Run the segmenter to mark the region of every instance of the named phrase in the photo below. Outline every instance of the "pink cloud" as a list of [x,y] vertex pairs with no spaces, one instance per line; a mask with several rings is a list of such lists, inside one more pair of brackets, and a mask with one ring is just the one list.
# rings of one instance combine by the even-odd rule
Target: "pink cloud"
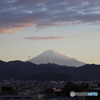
[[34,36],[32,37],[27,37],[24,39],[33,40],[48,40],[57,39],[68,38],[63,36],[58,37],[54,36],[44,37],[38,37]]
[[58,36],[60,37],[55,36],[43,37],[31,36],[33,37],[27,37],[23,39],[34,40],[49,40],[60,39],[72,37],[77,37],[75,36],[71,36],[67,37],[63,36]]

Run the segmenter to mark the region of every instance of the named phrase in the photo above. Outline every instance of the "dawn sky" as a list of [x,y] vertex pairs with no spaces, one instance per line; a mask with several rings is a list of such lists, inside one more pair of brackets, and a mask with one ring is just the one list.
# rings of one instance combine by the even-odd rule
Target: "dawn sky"
[[36,56],[49,49],[52,49],[60,53],[72,58],[75,58],[80,61],[91,64],[93,63],[98,64],[100,64],[100,12],[100,0],[0,0],[0,60],[8,61],[13,60],[20,60],[25,61]]

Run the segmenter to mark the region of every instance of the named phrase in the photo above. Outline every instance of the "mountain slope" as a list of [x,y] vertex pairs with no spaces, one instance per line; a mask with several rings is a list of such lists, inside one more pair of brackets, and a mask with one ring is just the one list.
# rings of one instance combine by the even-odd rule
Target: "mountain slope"
[[50,71],[46,71],[48,72],[45,72],[41,74],[38,75],[38,79],[41,80],[45,80],[49,81],[53,80],[57,81],[61,80],[59,81],[67,81],[65,80],[69,81],[73,81],[74,79],[74,78],[66,74],[62,73],[57,73]]
[[78,67],[84,65],[85,63],[79,61],[73,58],[70,58],[57,52],[53,50],[48,50],[44,52],[36,57],[29,60],[31,62],[36,64],[40,64],[53,63],[60,65],[73,66],[77,66]]
[[74,73],[69,75],[79,78],[87,79],[94,80],[98,80],[99,79],[100,81],[100,65],[90,64],[86,64],[86,65],[79,67],[73,71],[71,72]]

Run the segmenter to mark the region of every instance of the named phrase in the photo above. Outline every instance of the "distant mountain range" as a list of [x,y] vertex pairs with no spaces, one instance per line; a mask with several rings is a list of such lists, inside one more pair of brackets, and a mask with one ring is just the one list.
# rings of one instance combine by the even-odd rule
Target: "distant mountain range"
[[100,65],[91,64],[87,64],[80,67],[76,67],[72,66],[74,67],[65,66],[54,64],[49,64],[51,63],[45,64],[43,64],[37,65],[30,62],[16,61],[10,61],[8,62],[0,61],[0,80],[13,78],[17,79],[30,80],[46,80],[44,79],[49,80],[68,80],[66,81],[71,80],[77,79],[86,80],[100,80]]
[[77,66],[78,67],[86,64],[82,62],[77,60],[74,58],[70,58],[53,50],[48,50],[44,52],[36,57],[33,58],[28,60],[29,61],[36,64],[41,64],[54,63],[60,65],[73,66]]

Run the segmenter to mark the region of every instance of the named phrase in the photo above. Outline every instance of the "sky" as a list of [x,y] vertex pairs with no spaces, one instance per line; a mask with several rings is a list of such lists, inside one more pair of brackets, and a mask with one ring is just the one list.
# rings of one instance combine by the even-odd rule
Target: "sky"
[[20,60],[25,61],[36,56],[49,49],[51,49],[72,58],[76,58],[77,60],[90,64],[96,63],[94,64],[100,64],[100,12],[100,0],[0,0],[0,60],[7,61],[16,60]]

